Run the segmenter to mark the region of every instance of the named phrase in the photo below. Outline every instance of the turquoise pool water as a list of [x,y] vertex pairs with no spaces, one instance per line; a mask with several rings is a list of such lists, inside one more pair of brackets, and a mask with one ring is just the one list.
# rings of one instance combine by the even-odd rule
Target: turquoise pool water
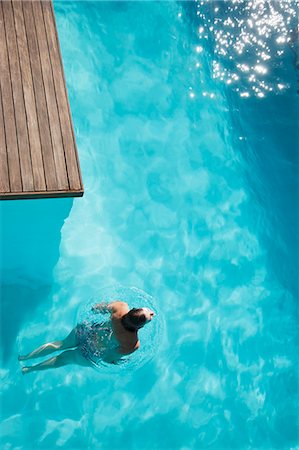
[[[298,447],[298,186],[296,77],[293,35],[296,2],[250,2],[204,2],[58,2],[54,4],[85,189],[83,199],[1,202],[2,354],[1,440],[4,450],[37,448],[164,450],[181,449],[289,449]],[[17,355],[45,342],[64,337],[74,324],[78,309],[106,287],[118,284],[140,288],[154,297],[158,312],[156,319],[162,332],[154,357],[135,370],[96,370],[74,366],[21,376]],[[241,41],[249,47],[239,52]]]

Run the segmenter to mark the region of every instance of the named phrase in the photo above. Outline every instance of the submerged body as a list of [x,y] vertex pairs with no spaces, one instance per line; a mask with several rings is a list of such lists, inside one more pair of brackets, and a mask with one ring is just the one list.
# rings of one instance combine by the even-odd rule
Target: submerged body
[[78,344],[78,348],[82,356],[89,361],[93,362],[100,358],[105,362],[116,363],[123,355],[127,355],[134,352],[139,348],[140,344],[136,330],[132,331],[125,328],[122,322],[123,317],[130,311],[127,303],[126,302],[113,302],[108,305],[102,304],[98,304],[93,307],[94,313],[111,313],[110,320],[102,324],[94,322],[94,323],[85,322],[77,325],[75,332]]
[[78,349],[83,357],[89,362],[96,363],[99,358],[106,362],[116,362],[121,356],[119,349],[119,344],[115,338],[112,327],[111,322],[103,323],[105,324],[83,322],[85,323],[78,324],[75,330],[75,334],[77,341]]
[[86,322],[78,324],[64,340],[52,342],[43,345],[25,356],[19,356],[20,361],[41,357],[60,350],[67,350],[62,353],[39,364],[32,366],[22,368],[22,372],[26,373],[37,370],[42,370],[59,367],[69,364],[75,364],[87,366],[91,366],[100,359],[108,363],[115,364],[120,360],[123,355],[129,355],[135,351],[141,346],[138,337],[138,329],[142,327],[147,323],[151,321],[154,313],[147,308],[142,308],[129,310],[128,304],[124,302],[116,301],[108,304],[95,304],[92,309],[94,313],[110,314],[110,320],[102,324],[95,322]]

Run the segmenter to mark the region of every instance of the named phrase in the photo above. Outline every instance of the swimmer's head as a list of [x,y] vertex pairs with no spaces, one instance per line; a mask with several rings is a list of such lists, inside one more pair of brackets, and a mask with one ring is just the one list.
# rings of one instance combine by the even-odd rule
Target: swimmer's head
[[153,311],[146,307],[142,308],[135,308],[131,309],[128,313],[123,316],[122,321],[125,328],[131,331],[136,331],[141,328],[147,323],[151,321],[154,315]]

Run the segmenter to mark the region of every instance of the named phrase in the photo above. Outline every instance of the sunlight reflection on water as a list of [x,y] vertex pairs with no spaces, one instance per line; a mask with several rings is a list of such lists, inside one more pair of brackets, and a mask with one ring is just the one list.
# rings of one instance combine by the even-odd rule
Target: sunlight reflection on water
[[295,0],[282,0],[278,1],[258,0],[245,1],[241,0],[225,1],[203,0],[195,0],[197,7],[196,17],[195,21],[198,25],[197,39],[200,45],[196,46],[195,51],[199,54],[206,46],[206,41],[211,40],[213,48],[213,55],[211,61],[213,78],[227,84],[243,98],[254,96],[261,98],[270,93],[278,93],[290,87],[289,83],[285,81],[284,70],[284,56],[286,52],[292,52],[294,63],[298,68],[298,12],[299,2]]

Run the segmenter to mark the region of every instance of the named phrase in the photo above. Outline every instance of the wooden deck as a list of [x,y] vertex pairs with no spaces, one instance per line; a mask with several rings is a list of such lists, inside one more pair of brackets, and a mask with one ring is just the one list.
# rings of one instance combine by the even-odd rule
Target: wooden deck
[[63,69],[59,44],[52,2],[43,0],[19,1],[2,0],[0,4],[0,199],[11,199],[76,196],[83,196],[83,187]]

